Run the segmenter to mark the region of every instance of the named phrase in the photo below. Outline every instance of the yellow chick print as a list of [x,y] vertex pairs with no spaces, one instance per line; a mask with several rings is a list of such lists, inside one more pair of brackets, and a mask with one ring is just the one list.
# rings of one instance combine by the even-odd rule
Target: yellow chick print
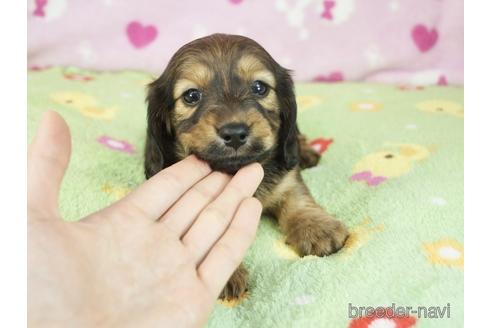
[[305,95],[301,96],[297,96],[296,100],[299,112],[302,112],[312,107],[319,105],[323,100],[321,97],[313,95]]
[[462,118],[464,117],[464,112],[463,107],[461,104],[454,102],[443,100],[431,100],[427,101],[421,102],[416,105],[419,110],[424,111],[430,113],[442,113],[451,115]]
[[114,107],[107,108],[99,106],[97,100],[93,97],[89,95],[79,92],[74,92],[71,91],[67,92],[58,92],[51,95],[52,100],[57,103],[77,110],[85,116],[97,119],[112,119],[116,111]]
[[383,224],[375,225],[372,219],[367,217],[350,229],[350,233],[348,238],[342,251],[342,256],[346,256],[355,251],[370,241],[375,233],[380,232],[384,230]]
[[366,156],[356,163],[353,169],[352,181],[357,181],[366,182],[368,186],[376,186],[390,178],[402,176],[410,171],[415,163],[423,160],[429,156],[430,152],[428,148],[420,145],[412,144],[388,144],[396,150],[384,150],[373,153]]

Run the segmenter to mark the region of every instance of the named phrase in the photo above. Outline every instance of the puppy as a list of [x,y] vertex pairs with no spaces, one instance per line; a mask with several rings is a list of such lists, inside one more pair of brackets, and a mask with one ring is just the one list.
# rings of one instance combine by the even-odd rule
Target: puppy
[[[188,43],[178,50],[161,76],[149,85],[148,96],[148,125],[145,152],[145,173],[147,178],[191,154],[208,162],[213,169],[233,174],[242,167],[253,162],[261,163],[265,171],[264,179],[255,195],[263,203],[264,213],[277,219],[281,230],[286,234],[286,243],[294,247],[301,256],[309,255],[324,256],[337,252],[344,244],[348,236],[346,227],[323,210],[315,201],[301,178],[300,169],[316,165],[320,156],[306,144],[306,139],[300,134],[296,124],[296,104],[293,83],[288,71],[282,67],[256,42],[243,36],[215,34]],[[222,291],[221,298],[229,299],[239,297],[247,289],[247,272],[241,264]]]

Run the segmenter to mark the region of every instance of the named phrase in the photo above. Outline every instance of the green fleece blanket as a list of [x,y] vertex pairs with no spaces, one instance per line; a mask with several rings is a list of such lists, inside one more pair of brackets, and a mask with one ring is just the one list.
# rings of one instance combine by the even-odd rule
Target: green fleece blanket
[[[256,240],[244,261],[250,272],[250,289],[239,302],[217,302],[208,327],[463,327],[463,89],[454,87],[422,87],[343,83],[339,84],[297,84],[299,127],[322,157],[319,166],[303,171],[303,176],[315,199],[326,209],[347,224],[351,232],[346,247],[337,254],[322,258],[311,256],[300,258],[284,242],[284,237],[272,219],[263,217]],[[57,110],[70,125],[73,141],[73,151],[70,167],[62,186],[61,205],[66,219],[74,220],[114,202],[143,181],[143,151],[146,113],[145,86],[151,79],[151,75],[135,72],[99,73],[70,68],[53,68],[28,72],[28,135],[31,140],[43,110]],[[367,307],[381,307],[378,313],[372,313]],[[413,307],[402,312],[399,307]]]

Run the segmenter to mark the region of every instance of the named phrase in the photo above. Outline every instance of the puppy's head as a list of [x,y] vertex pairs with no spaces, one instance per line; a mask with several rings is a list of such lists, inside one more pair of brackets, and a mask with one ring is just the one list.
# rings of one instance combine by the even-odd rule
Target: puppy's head
[[296,119],[296,105],[292,82],[289,72],[276,63],[262,47],[253,40],[240,36],[216,34],[193,41],[183,46],[171,59],[163,74],[149,86],[148,101],[148,130],[146,150],[146,173],[148,177],[165,167],[190,154],[194,154],[209,163],[213,169],[233,173],[243,166],[253,162],[262,162],[268,159],[277,160],[281,166],[289,169],[297,164],[298,157]]

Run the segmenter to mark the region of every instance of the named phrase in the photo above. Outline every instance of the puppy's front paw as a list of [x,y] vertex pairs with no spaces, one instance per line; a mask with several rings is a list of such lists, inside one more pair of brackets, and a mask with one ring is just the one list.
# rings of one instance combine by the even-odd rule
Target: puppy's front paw
[[305,218],[301,217],[296,220],[289,228],[287,236],[286,243],[294,247],[300,256],[312,255],[321,256],[326,256],[335,253],[343,247],[349,235],[347,229],[343,223],[331,217],[323,212],[322,216],[314,218]]
[[306,168],[310,168],[316,166],[319,162],[321,155],[316,151],[307,145],[306,147],[301,147],[300,156],[300,166],[302,169]]
[[242,264],[236,269],[236,270],[231,277],[224,288],[219,296],[220,299],[227,300],[238,299],[243,293],[247,291],[248,272],[247,271]]
[[313,167],[317,165],[320,159],[321,155],[309,145],[305,136],[303,135],[299,135],[298,137],[299,149],[300,159],[299,164],[302,170],[303,169]]

